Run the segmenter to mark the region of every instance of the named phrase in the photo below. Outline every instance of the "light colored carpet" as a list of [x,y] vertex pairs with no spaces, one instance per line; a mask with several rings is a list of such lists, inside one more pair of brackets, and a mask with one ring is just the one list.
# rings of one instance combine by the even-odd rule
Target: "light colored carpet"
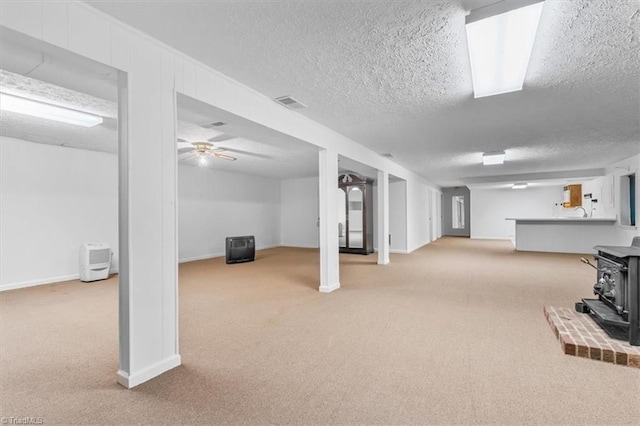
[[218,424],[222,423],[343,424],[458,423],[473,424],[637,424],[640,420],[640,370],[564,355],[543,314],[543,305],[568,306],[590,293],[594,272],[578,261],[580,256],[514,252],[509,242],[444,238],[409,255],[391,255],[391,265],[376,266],[376,256],[341,255],[341,281],[343,288],[331,294],[318,294],[318,256],[316,250],[283,248],[261,251],[255,263],[225,265],[223,258],[194,262],[180,266],[180,350],[184,365],[130,391],[115,384],[117,366],[117,279],[90,284],[71,282],[1,293],[1,416],[41,416],[46,424]]

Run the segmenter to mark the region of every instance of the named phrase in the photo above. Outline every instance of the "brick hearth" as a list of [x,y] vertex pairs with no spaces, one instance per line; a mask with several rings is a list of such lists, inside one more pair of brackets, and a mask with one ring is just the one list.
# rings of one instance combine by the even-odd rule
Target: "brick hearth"
[[544,307],[545,316],[554,333],[558,339],[565,354],[577,356],[631,367],[640,368],[640,347],[632,346],[627,342],[620,340],[613,339],[593,320],[589,314],[583,314],[569,308]]

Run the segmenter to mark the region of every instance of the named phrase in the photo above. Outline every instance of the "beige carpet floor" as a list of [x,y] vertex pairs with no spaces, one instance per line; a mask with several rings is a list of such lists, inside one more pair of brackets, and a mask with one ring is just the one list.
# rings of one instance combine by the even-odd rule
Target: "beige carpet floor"
[[72,282],[0,293],[1,323],[1,417],[41,416],[45,424],[269,424],[640,424],[640,370],[564,355],[543,314],[543,305],[568,306],[590,293],[594,271],[578,261],[580,256],[515,252],[508,242],[444,238],[409,255],[392,255],[389,266],[376,266],[376,256],[341,255],[341,289],[331,294],[319,294],[317,250],[282,248],[261,251],[253,264],[225,265],[223,258],[194,262],[180,266],[180,351],[184,365],[130,391],[115,384],[117,365],[117,278],[91,284]]

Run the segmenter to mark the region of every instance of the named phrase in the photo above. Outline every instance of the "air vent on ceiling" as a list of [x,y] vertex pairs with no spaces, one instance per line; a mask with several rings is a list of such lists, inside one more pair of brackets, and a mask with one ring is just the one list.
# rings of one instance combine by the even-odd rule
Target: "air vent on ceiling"
[[388,158],[393,158],[393,155],[390,153],[382,153],[384,154],[379,154],[382,156]]
[[275,101],[283,105],[288,108],[293,109],[300,109],[308,107],[295,99],[289,96],[283,96],[281,97],[275,98]]
[[216,122],[211,123],[207,124],[201,126],[204,128],[209,128],[220,127],[226,125],[227,123],[221,121],[218,121]]

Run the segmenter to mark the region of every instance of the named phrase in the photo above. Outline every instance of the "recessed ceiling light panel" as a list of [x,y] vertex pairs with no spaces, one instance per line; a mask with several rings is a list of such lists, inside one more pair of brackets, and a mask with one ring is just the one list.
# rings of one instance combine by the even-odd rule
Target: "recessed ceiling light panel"
[[495,152],[489,152],[485,153],[482,155],[483,165],[496,165],[503,164],[504,162],[505,156],[505,152],[501,151],[497,151]]
[[517,2],[510,2],[504,1],[471,11],[466,18],[466,28],[474,91],[474,97],[478,98],[522,90],[523,83],[536,34],[544,2],[543,0],[525,0]]
[[99,116],[80,111],[58,106],[29,99],[0,92],[0,110],[12,112],[50,120],[86,127],[91,127],[103,123],[103,118]]

